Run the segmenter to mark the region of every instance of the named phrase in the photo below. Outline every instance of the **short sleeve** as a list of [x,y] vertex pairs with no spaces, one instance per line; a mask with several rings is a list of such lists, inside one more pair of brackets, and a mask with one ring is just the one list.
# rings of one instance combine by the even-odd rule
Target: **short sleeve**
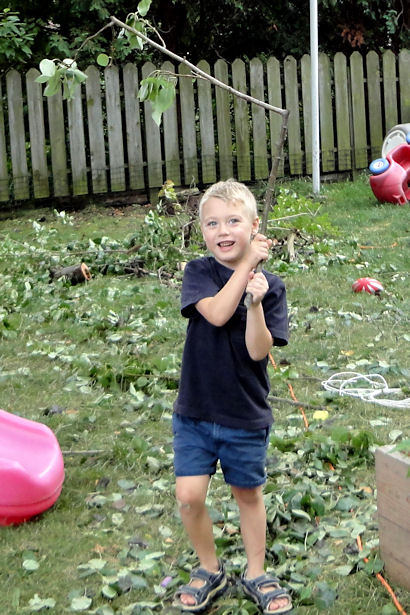
[[288,315],[285,286],[283,282],[279,277],[266,273],[269,284],[269,290],[262,302],[265,316],[265,320],[267,327],[271,333],[274,341],[274,345],[279,346],[287,345],[289,336],[288,329]]
[[214,296],[220,289],[213,277],[209,259],[204,258],[191,261],[185,267],[182,286],[181,299],[181,313],[185,318],[190,318],[196,315],[196,311],[195,306],[197,302],[204,298]]

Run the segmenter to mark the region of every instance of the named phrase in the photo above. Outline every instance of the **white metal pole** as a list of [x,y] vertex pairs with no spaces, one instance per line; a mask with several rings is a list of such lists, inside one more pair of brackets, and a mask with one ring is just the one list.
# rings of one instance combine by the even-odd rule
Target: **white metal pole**
[[318,17],[317,0],[310,0],[310,42],[311,64],[311,82],[312,126],[312,171],[313,193],[317,195],[320,191],[320,151],[319,128],[319,84],[318,61]]

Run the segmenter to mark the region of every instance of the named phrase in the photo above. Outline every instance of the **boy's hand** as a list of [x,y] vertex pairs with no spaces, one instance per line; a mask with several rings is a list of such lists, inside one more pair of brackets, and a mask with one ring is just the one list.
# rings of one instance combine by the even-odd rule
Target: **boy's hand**
[[265,275],[261,272],[256,273],[252,271],[249,275],[249,281],[246,288],[246,293],[251,293],[252,297],[252,306],[259,305],[269,288]]
[[266,261],[269,256],[269,250],[272,244],[272,240],[267,238],[265,235],[258,233],[253,239],[250,244],[248,255],[250,264],[252,269],[256,268],[258,264],[262,261]]

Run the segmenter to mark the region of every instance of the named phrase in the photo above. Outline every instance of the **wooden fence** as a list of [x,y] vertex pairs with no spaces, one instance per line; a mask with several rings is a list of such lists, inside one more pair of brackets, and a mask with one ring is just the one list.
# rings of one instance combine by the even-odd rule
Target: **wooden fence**
[[[233,176],[245,182],[267,178],[281,123],[280,116],[243,101],[204,80],[180,79],[177,97],[173,105],[165,114],[160,128],[152,121],[150,103],[140,103],[137,96],[140,79],[146,77],[157,67],[147,63],[142,66],[107,67],[103,72],[91,65],[86,71],[88,78],[71,101],[63,101],[60,92],[49,99],[43,96],[43,85],[34,82],[40,72],[31,68],[24,77],[12,69],[0,83],[0,202],[132,191],[149,191],[159,188],[166,179],[172,179],[176,185],[205,184]],[[403,50],[398,56],[387,50],[382,56],[371,50],[365,57],[356,51],[348,58],[339,52],[332,58],[320,53],[319,66],[321,153],[321,174],[336,173],[366,168],[372,159],[379,157],[385,133],[395,124],[410,122],[410,50]],[[201,69],[244,92],[290,110],[286,148],[279,175],[294,176],[311,173],[311,119],[310,56],[306,55],[299,60],[288,56],[282,63],[272,57],[265,63],[256,58],[247,63],[237,58],[231,65],[219,59],[212,68],[203,60],[198,65]],[[173,72],[187,73],[184,66],[176,67],[166,61],[161,68]]]

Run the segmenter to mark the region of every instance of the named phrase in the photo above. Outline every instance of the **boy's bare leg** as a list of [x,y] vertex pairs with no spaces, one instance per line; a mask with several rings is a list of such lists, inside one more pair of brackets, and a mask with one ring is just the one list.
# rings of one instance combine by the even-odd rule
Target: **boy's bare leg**
[[[241,533],[247,557],[247,578],[253,579],[264,574],[265,551],[266,545],[266,512],[263,498],[262,487],[258,487],[249,489],[236,487],[231,486],[232,492],[238,504],[240,515]],[[279,598],[270,602],[269,608],[273,613],[279,608],[288,604],[288,598]],[[263,591],[268,591],[275,588],[268,588]]]
[[[217,572],[219,569],[219,564],[216,553],[212,525],[205,503],[210,478],[206,475],[202,476],[176,477],[176,497],[182,522],[200,562],[200,566],[210,572]],[[182,604],[191,605],[195,604],[195,599],[191,596],[183,593],[180,598]],[[191,581],[193,586],[200,586],[204,583],[200,579]]]

